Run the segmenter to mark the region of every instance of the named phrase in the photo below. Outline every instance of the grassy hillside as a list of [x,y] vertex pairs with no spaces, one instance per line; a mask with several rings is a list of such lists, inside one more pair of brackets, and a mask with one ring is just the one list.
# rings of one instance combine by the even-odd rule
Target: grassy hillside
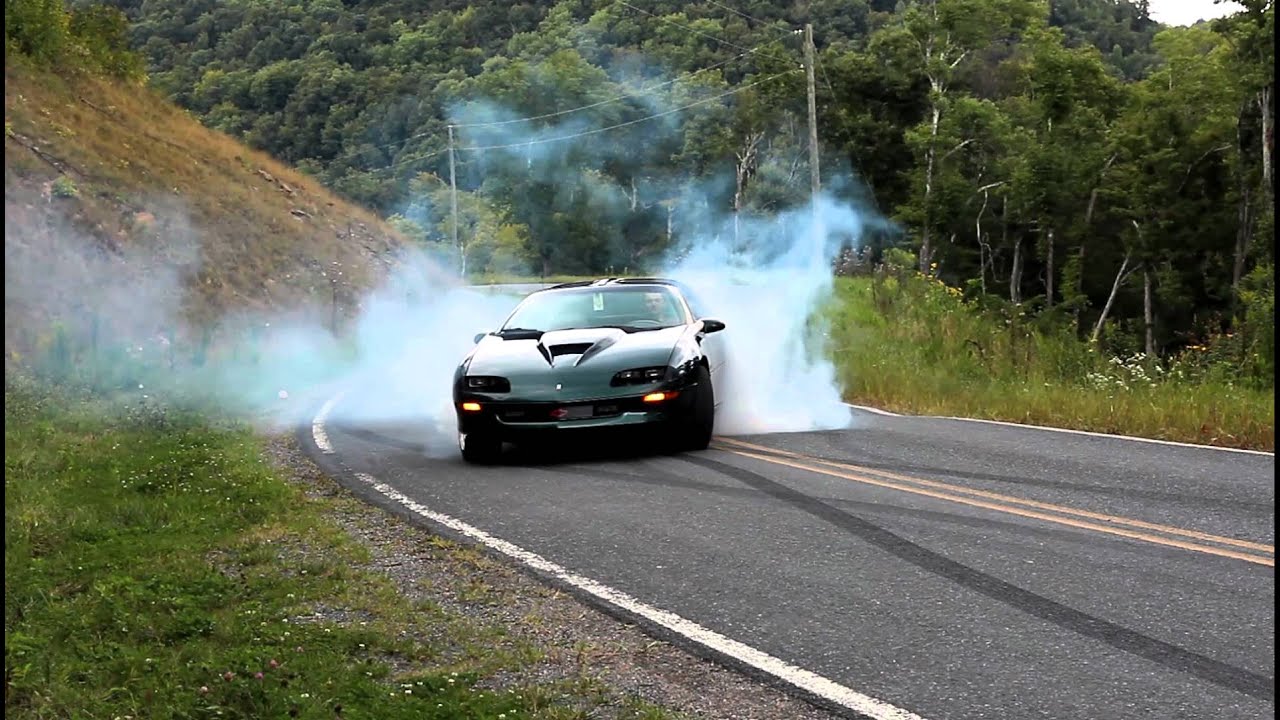
[[1269,379],[1244,370],[1258,357],[1268,339],[1237,333],[1212,336],[1171,357],[1113,356],[1104,348],[1078,339],[1073,331],[1043,323],[1016,306],[988,306],[939,281],[899,270],[868,277],[839,278],[825,314],[831,351],[847,399],[906,413],[975,417],[1197,443],[1274,451],[1275,394]]
[[[131,304],[168,304],[195,327],[207,328],[230,311],[314,306],[341,316],[351,311],[360,289],[368,286],[405,241],[397,232],[368,211],[344,201],[301,174],[210,129],[143,86],[38,68],[17,54],[9,54],[5,71],[6,351],[26,352],[47,341],[52,324],[88,322],[83,299],[126,293],[129,287],[157,287],[156,274],[171,274],[176,280],[162,296],[125,300],[106,322],[127,320]],[[74,337],[87,337],[84,328],[72,328]]]

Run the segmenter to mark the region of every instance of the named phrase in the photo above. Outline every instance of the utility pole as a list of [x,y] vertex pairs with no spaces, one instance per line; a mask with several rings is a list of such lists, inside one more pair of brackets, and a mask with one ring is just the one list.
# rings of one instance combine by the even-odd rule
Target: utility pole
[[806,23],[804,31],[805,39],[804,43],[805,65],[807,80],[809,132],[809,147],[812,202],[816,211],[816,204],[817,196],[820,190],[820,175],[816,107],[815,68],[815,48],[813,38],[813,28],[811,23]]
[[454,142],[453,125],[448,125],[449,153],[449,168],[451,192],[451,224],[452,240],[459,254],[460,276],[464,278],[466,270],[465,261],[465,254],[459,242],[458,233],[457,188],[456,186]]

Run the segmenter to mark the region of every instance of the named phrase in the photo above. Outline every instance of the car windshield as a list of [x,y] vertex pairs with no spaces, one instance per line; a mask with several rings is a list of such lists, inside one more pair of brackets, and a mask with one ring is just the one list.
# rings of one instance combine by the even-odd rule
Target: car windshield
[[683,305],[672,291],[662,286],[613,287],[608,288],[592,287],[573,288],[536,293],[521,303],[504,324],[503,331],[520,329],[544,331],[587,328],[619,327],[630,332],[665,328],[686,324],[687,320]]

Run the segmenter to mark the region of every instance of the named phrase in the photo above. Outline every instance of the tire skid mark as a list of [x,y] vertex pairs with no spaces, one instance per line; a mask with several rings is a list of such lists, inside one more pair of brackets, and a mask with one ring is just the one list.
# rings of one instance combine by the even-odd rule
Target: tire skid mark
[[1162,666],[1268,702],[1275,700],[1274,679],[1252,672],[1143,634],[1115,623],[1088,614],[1064,604],[1042,596],[930,550],[888,530],[816,499],[788,486],[751,471],[704,457],[690,455],[682,457],[683,461],[721,473],[821,519],[919,568],[1076,634],[1099,641],[1124,652],[1141,657]]

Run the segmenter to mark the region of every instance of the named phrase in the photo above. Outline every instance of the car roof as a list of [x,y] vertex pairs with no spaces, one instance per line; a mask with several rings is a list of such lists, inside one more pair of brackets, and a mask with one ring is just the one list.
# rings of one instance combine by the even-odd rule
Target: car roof
[[657,277],[607,277],[591,280],[584,280],[561,283],[536,291],[541,292],[561,289],[595,287],[603,288],[630,285],[663,285],[671,287],[677,290],[684,291],[684,285],[672,279]]

